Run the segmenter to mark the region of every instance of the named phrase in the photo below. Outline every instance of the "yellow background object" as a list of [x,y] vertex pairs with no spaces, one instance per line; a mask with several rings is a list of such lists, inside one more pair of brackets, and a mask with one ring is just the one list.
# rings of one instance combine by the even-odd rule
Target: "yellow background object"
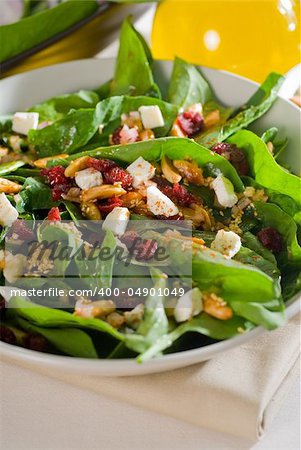
[[276,71],[284,73],[300,62],[300,0],[200,0],[190,1],[166,0],[158,6],[154,22],[152,36],[152,48],[155,58],[164,59],[172,59],[177,55],[191,62],[215,68],[228,70],[261,82],[270,71]]

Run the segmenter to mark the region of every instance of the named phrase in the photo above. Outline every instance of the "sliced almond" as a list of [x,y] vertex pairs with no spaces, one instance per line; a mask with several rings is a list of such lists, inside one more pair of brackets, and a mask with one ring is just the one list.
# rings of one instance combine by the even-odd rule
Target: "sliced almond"
[[3,192],[7,194],[15,194],[19,193],[22,188],[22,186],[17,183],[14,182],[4,178],[0,178],[0,192]]
[[89,156],[83,156],[71,162],[69,166],[66,168],[64,173],[66,177],[74,177],[77,172],[87,168],[87,161],[89,160]]
[[186,134],[185,134],[177,123],[178,122],[174,122],[174,123],[170,132],[171,137],[172,136],[179,137],[186,137]]
[[228,320],[232,318],[233,314],[233,312],[231,308],[227,306],[226,302],[220,297],[213,293],[203,293],[202,299],[203,301],[203,310],[209,315],[221,320]]
[[92,202],[85,202],[80,204],[80,208],[82,213],[84,217],[90,220],[101,220],[101,214],[99,208]]
[[126,194],[126,191],[122,188],[120,183],[118,184],[113,185],[109,185],[103,184],[105,185],[98,186],[82,191],[81,198],[83,202],[89,202],[94,200],[101,199],[110,198],[114,196],[120,196]]
[[130,209],[135,207],[139,205],[142,201],[143,197],[141,196],[143,195],[138,192],[129,192],[124,195],[123,194],[120,198],[122,201],[122,206]]
[[179,172],[172,164],[170,160],[165,156],[164,155],[161,161],[161,166],[162,172],[165,177],[170,183],[175,184],[173,183],[178,183],[181,181],[182,177]]
[[204,123],[205,129],[208,129],[212,127],[221,121],[220,111],[218,109],[213,111],[212,111],[205,116],[204,119]]
[[64,159],[68,157],[70,155],[66,154],[59,154],[54,156],[38,159],[33,162],[34,166],[38,167],[38,168],[42,169],[47,167],[47,163],[50,161],[58,159]]
[[204,185],[204,180],[201,167],[200,169],[197,164],[193,162],[182,160],[175,160],[174,159],[173,164],[180,174],[190,183],[197,185]]

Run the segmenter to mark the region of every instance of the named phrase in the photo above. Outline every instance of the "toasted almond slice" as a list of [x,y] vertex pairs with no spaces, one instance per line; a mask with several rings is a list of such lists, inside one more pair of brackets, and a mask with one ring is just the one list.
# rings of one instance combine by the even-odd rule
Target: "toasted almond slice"
[[204,184],[204,180],[202,172],[202,169],[198,167],[196,163],[188,161],[182,160],[175,160],[174,159],[173,164],[180,174],[190,183],[197,185],[202,185]]
[[106,184],[99,186],[94,187],[83,191],[81,195],[81,198],[83,202],[89,202],[94,200],[101,199],[110,198],[114,196],[120,196],[126,194],[126,191],[122,188],[120,182],[119,184],[111,185],[106,185]]
[[17,183],[14,182],[4,178],[0,178],[0,192],[3,192],[7,194],[14,194],[19,193],[22,188],[22,186]]
[[204,123],[205,129],[208,129],[212,127],[221,121],[220,111],[218,109],[213,111],[212,111],[205,116],[204,119]]
[[101,220],[101,214],[99,208],[92,202],[84,202],[80,204],[80,208],[82,213],[84,217],[90,220]]
[[161,167],[163,174],[168,181],[173,184],[175,183],[179,183],[182,178],[182,177],[179,172],[172,164],[170,160],[165,156],[164,155],[161,161]]
[[232,318],[233,314],[233,312],[231,308],[227,306],[227,305],[224,300],[220,297],[213,293],[203,293],[202,299],[203,301],[203,306],[204,312],[205,312],[209,315],[221,320],[228,320]]
[[38,167],[38,168],[42,169],[47,167],[47,163],[50,161],[58,159],[64,159],[68,157],[70,155],[66,154],[59,154],[54,156],[38,159],[33,162],[34,166]]
[[87,161],[89,160],[89,156],[83,156],[71,162],[69,166],[66,168],[64,173],[66,177],[74,177],[77,172],[87,168]]
[[186,134],[185,134],[177,123],[176,121],[175,121],[170,132],[171,137],[172,136],[179,137],[187,137]]

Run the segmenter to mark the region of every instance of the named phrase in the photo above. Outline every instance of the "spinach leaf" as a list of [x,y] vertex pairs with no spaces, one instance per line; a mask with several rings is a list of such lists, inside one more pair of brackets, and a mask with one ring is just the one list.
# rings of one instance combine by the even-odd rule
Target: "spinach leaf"
[[250,131],[246,130],[241,130],[229,139],[227,141],[234,144],[246,153],[251,170],[251,173],[255,180],[264,187],[277,191],[290,197],[299,205],[301,205],[301,179],[298,177],[286,171],[280,166],[276,162],[263,141],[256,135]]
[[145,95],[157,97],[161,97],[158,86],[155,84],[151,68],[151,55],[147,45],[143,38],[134,28],[129,17],[123,23],[120,35],[120,44],[115,69],[114,79],[112,80],[110,88],[110,95],[114,96],[127,94],[130,95]]
[[161,337],[167,334],[168,330],[168,321],[163,304],[164,297],[158,293],[162,292],[167,285],[167,276],[156,269],[151,269],[156,281],[154,285],[155,294],[148,297],[145,302],[145,310],[143,319],[138,328],[136,337],[132,337],[132,335],[126,336],[126,340],[125,340],[127,347],[139,353],[144,351]]
[[160,161],[164,155],[168,157],[172,160],[179,159],[187,159],[195,161],[199,167],[206,168],[207,165],[211,164],[222,172],[224,176],[231,180],[237,192],[243,191],[244,189],[242,182],[235,169],[226,159],[191,140],[192,139],[168,137],[120,146],[101,147],[90,151],[85,151],[68,157],[69,161],[76,159],[81,156],[88,155],[98,158],[106,158],[115,160],[121,163],[130,163],[134,161],[140,156],[149,161]]
[[19,213],[23,213],[39,209],[49,209],[58,204],[52,200],[51,188],[47,186],[35,178],[30,177],[26,179],[26,180],[18,196],[16,207]]
[[294,271],[290,270],[290,271],[284,273],[281,280],[282,290],[284,301],[288,301],[289,300],[296,294],[300,292],[301,292],[301,270],[298,270]]
[[222,107],[215,99],[214,95],[210,86],[197,68],[197,67],[177,57],[174,62],[173,70],[168,90],[168,100],[172,103],[184,109],[184,110],[195,103],[202,103],[204,114],[217,109],[221,111],[221,120],[226,120],[231,113],[233,109]]
[[263,223],[265,227],[271,227],[277,230],[282,236],[285,246],[281,256],[281,260],[282,264],[288,263],[287,262],[300,265],[301,263],[301,248],[298,242],[297,235],[297,226],[294,220],[279,207],[273,204],[261,202],[255,202],[255,205],[258,217]]
[[99,101],[99,96],[95,92],[86,90],[80,90],[79,92],[58,96],[50,99],[42,103],[35,105],[28,110],[31,112],[39,112],[39,121],[55,121],[62,118],[66,115],[73,109],[94,108]]
[[191,332],[196,332],[215,339],[222,340],[231,338],[237,335],[240,329],[248,331],[253,326],[247,323],[246,320],[237,316],[233,316],[230,320],[222,321],[214,318],[204,313],[202,313],[193,319],[178,326],[171,332],[160,337],[156,342],[137,358],[138,362],[144,362],[159,354],[172,345],[177,340],[186,333]]
[[79,0],[69,0],[60,4],[55,7],[26,18],[11,24],[0,26],[0,39],[1,43],[0,52],[0,63],[27,50],[65,30],[90,15],[97,10],[98,6],[97,2],[93,0],[89,1]]
[[270,261],[264,258],[259,254],[252,250],[246,247],[241,247],[240,251],[235,255],[233,259],[244,264],[248,264],[256,267],[268,275],[272,278],[279,278],[280,272],[277,266],[277,262],[273,263]]
[[107,98],[98,103],[95,109],[80,109],[71,111],[67,116],[40,130],[30,130],[29,135],[29,143],[36,149],[40,156],[45,156],[54,155],[61,152],[68,153],[72,153],[89,142],[96,133],[100,125],[103,125],[102,133],[95,136],[93,141],[95,145],[103,144],[108,145],[109,135],[121,124],[121,115],[137,109],[143,105],[158,105],[161,109],[165,124],[163,127],[155,129],[156,137],[165,136],[168,132],[177,114],[177,109],[175,106],[157,99],[142,96],[138,97],[120,96]]
[[16,170],[25,165],[25,162],[20,160],[16,160],[11,162],[0,164],[0,176],[4,175],[9,174],[16,171]]
[[195,137],[197,142],[210,148],[217,143],[226,140],[227,138],[241,129],[246,127],[259,118],[268,111],[276,99],[277,97],[277,93],[284,79],[281,75],[275,73],[271,73],[255,93],[249,100],[243,109],[224,123],[218,125]]
[[38,333],[41,335],[55,347],[59,350],[68,355],[76,357],[89,358],[98,358],[98,356],[90,336],[81,330],[72,328],[65,328],[61,329],[57,328],[48,328],[48,329],[36,326],[25,320],[18,318],[17,321],[21,328],[27,331]]
[[275,266],[277,266],[277,262],[275,257],[272,252],[262,245],[258,238],[250,232],[248,231],[243,234],[241,239],[243,245],[251,250],[252,250]]
[[276,140],[276,137],[278,133],[278,129],[276,127],[272,127],[262,134],[261,138],[267,145],[270,141],[273,145],[273,156],[277,161],[277,159],[280,155],[286,148],[288,144],[288,138],[287,138],[280,140]]
[[74,315],[66,311],[46,307],[34,304],[20,297],[12,297],[9,302],[10,309],[16,317],[20,317],[28,321],[32,324],[44,328],[71,328],[92,329],[109,335],[121,341],[124,341],[124,335],[119,332],[106,322],[99,319],[82,318]]

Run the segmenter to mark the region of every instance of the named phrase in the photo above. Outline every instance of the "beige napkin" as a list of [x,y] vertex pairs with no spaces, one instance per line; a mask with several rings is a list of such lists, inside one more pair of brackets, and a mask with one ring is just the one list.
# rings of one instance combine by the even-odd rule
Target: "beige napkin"
[[43,368],[39,372],[73,385],[113,397],[126,402],[189,422],[193,424],[252,439],[260,438],[268,428],[279,407],[284,396],[296,378],[300,364],[300,314],[284,327],[272,332],[267,332],[249,343],[230,351],[215,359],[185,368],[158,374],[119,378],[72,375]]

